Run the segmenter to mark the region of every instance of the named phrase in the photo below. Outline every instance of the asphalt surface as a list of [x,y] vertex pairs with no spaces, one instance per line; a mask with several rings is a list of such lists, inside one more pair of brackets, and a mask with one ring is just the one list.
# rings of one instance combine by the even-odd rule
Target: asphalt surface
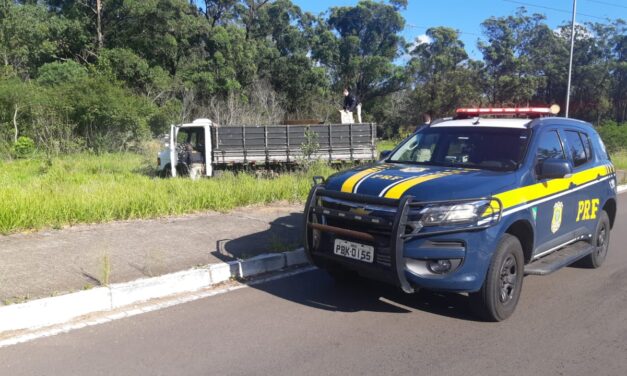
[[0,375],[308,375],[365,374],[378,375],[401,374],[424,375],[627,375],[627,204],[621,199],[618,221],[612,233],[610,252],[605,264],[596,270],[568,267],[546,277],[525,277],[521,301],[514,315],[502,323],[478,322],[471,316],[464,296],[429,293],[406,295],[392,288],[364,281],[356,285],[338,286],[323,272],[317,270],[154,312],[0,349]]

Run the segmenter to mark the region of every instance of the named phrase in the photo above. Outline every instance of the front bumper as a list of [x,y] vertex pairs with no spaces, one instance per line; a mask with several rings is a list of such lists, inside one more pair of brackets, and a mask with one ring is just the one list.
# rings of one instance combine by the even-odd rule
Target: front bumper
[[[305,206],[304,235],[304,245],[306,253],[312,263],[322,268],[340,265],[367,277],[399,286],[404,292],[411,293],[417,288],[452,291],[469,291],[478,289],[488,264],[492,246],[496,238],[495,231],[490,231],[501,220],[502,204],[497,198],[487,198],[456,200],[456,203],[490,199],[493,214],[476,223],[452,227],[426,227],[416,230],[409,216],[413,210],[427,205],[444,203],[419,201],[410,195],[398,200],[326,190],[319,184],[312,188]],[[333,251],[333,241],[338,238],[374,247],[374,262],[368,263],[335,255]],[[455,264],[455,270],[439,275],[420,267],[431,260],[452,260]]]

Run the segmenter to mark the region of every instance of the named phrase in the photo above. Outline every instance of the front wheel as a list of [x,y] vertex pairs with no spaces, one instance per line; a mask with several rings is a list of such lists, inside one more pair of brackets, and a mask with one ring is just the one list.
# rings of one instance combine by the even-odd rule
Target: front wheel
[[606,257],[609,246],[610,236],[610,221],[607,212],[601,211],[592,242],[595,248],[593,252],[581,260],[581,265],[591,268],[597,268],[602,265]]
[[518,302],[522,288],[524,269],[524,257],[522,248],[519,239],[509,234],[505,234],[502,238],[493,257],[482,287],[479,291],[469,295],[472,309],[478,316],[487,321],[502,321],[509,317],[514,311]]

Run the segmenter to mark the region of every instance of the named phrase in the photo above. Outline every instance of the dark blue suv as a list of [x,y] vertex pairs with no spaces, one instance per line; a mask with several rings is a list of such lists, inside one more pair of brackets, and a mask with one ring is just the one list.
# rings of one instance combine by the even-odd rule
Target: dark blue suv
[[394,284],[409,293],[421,288],[433,290],[468,293],[474,311],[486,320],[499,321],[512,315],[518,302],[525,274],[545,275],[577,261],[593,268],[599,267],[605,259],[616,214],[616,181],[614,167],[598,134],[590,124],[576,120],[554,117],[520,118],[521,115],[538,116],[533,110],[518,111],[515,118],[487,118],[471,111],[458,111],[458,118],[438,121],[417,131],[390,152],[384,152],[379,162],[335,174],[324,181],[318,180],[310,193],[305,209],[305,249],[312,262],[338,279],[345,279],[356,274]]

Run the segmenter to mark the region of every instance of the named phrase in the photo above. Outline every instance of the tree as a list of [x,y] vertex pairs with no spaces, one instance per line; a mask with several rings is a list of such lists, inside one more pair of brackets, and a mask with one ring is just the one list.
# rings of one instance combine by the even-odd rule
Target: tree
[[322,29],[313,49],[311,56],[326,66],[329,70],[337,91],[343,86],[352,86],[354,92],[362,101],[366,102],[399,90],[404,82],[403,68],[393,63],[404,49],[404,40],[399,34],[404,27],[405,22],[396,5],[391,5],[367,0],[363,0],[353,7],[332,7],[328,19],[319,25],[318,29]]
[[237,5],[239,5],[238,0],[204,0],[204,7],[202,11],[206,18],[211,22],[211,26],[214,27],[217,25],[225,22],[236,17],[237,17],[238,9]]
[[462,105],[477,104],[481,101],[481,87],[478,79],[481,65],[477,62],[469,60],[463,43],[459,38],[458,32],[450,28],[442,27],[428,29],[426,35],[430,38],[430,43],[419,43],[411,52],[412,59],[409,61],[408,68],[414,87],[411,104],[413,110],[407,115],[416,122],[421,113],[426,112],[433,117],[438,117],[450,115],[451,110]]
[[531,61],[527,52],[533,34],[541,24],[545,17],[539,14],[527,15],[524,8],[520,8],[514,16],[500,17],[492,17],[481,24],[484,33],[488,39],[487,43],[480,40],[478,46],[483,55],[485,64],[484,75],[489,102],[495,105],[526,105],[531,101],[541,82],[541,78],[534,76]]
[[11,1],[4,0],[0,6],[0,56],[5,66],[11,66],[24,78],[28,78],[34,75],[38,67],[46,62],[50,62],[55,54],[57,47],[55,42],[52,38],[51,27],[51,17],[43,6],[31,4],[21,5],[15,4]]

